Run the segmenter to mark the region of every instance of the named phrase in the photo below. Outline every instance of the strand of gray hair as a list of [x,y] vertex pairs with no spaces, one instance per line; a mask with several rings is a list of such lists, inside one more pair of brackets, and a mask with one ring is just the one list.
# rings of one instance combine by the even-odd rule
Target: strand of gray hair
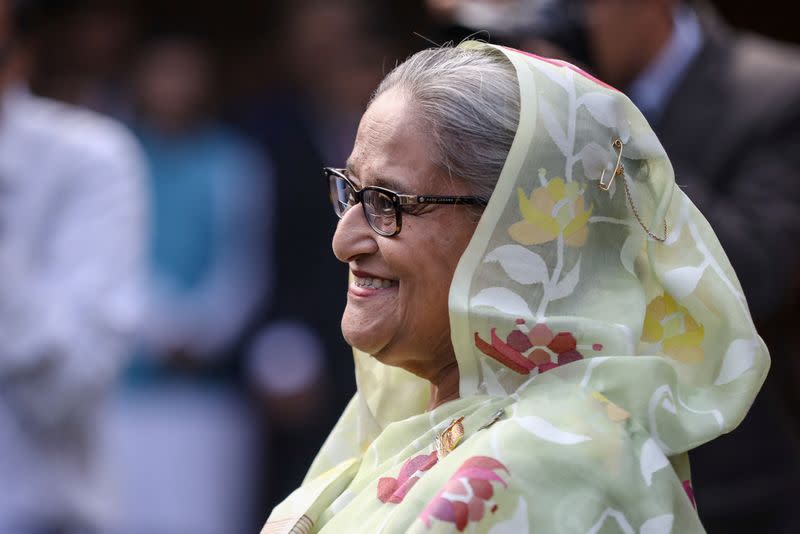
[[405,93],[417,108],[438,149],[436,163],[454,177],[463,179],[475,195],[489,198],[496,184],[513,141],[519,119],[519,87],[514,67],[501,51],[487,47],[475,48],[457,48],[447,46],[420,51],[391,71],[384,79],[374,94],[373,99],[391,90],[399,90]]

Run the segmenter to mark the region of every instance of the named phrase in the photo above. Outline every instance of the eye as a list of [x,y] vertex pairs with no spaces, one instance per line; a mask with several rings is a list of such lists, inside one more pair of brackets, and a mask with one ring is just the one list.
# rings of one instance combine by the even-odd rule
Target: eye
[[395,210],[393,201],[390,197],[378,191],[369,189],[364,191],[364,201],[369,211],[376,216],[381,216],[394,215]]

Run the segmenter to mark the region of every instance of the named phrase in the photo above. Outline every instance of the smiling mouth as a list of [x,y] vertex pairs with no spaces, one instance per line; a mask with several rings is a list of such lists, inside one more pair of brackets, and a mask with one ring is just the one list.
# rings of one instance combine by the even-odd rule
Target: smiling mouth
[[392,287],[397,285],[397,281],[390,280],[386,279],[365,277],[360,277],[354,276],[354,282],[357,287],[365,288],[380,289],[384,289]]

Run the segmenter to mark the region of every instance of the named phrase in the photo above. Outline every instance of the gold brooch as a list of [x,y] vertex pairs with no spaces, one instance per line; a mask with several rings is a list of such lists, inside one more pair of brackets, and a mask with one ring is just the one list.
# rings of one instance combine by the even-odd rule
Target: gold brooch
[[465,417],[461,416],[451,422],[449,426],[440,434],[435,438],[435,443],[438,459],[441,460],[455,448],[464,436],[464,428],[462,422]]
[[624,144],[619,138],[613,140],[612,145],[618,154],[616,164],[613,171],[608,179],[605,178],[606,171],[604,168],[599,181],[599,187],[603,190],[608,192],[616,176],[623,176],[622,180],[624,185],[626,196],[636,219],[639,224],[648,236],[660,242],[666,242],[668,235],[666,217],[664,221],[664,236],[662,237],[655,234],[645,225],[633,200],[628,183],[624,176],[625,170],[622,164],[622,159]]
[[485,424],[478,428],[478,431],[484,430],[489,428],[503,417],[505,413],[505,409],[503,408],[494,413],[490,419]]
[[620,139],[615,139],[612,144],[618,154],[617,161],[613,171],[607,181],[605,177],[606,170],[604,168],[599,181],[599,187],[605,191],[609,190],[615,177],[622,175],[624,172],[624,168],[622,164],[622,156],[623,144]]

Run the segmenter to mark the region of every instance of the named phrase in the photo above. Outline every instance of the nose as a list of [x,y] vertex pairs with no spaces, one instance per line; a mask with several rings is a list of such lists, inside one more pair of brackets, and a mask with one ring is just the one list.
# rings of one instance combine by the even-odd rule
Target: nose
[[331,243],[335,256],[341,261],[347,263],[360,256],[367,255],[377,252],[378,248],[377,240],[378,236],[370,227],[363,212],[362,206],[358,204],[349,209],[339,221]]

